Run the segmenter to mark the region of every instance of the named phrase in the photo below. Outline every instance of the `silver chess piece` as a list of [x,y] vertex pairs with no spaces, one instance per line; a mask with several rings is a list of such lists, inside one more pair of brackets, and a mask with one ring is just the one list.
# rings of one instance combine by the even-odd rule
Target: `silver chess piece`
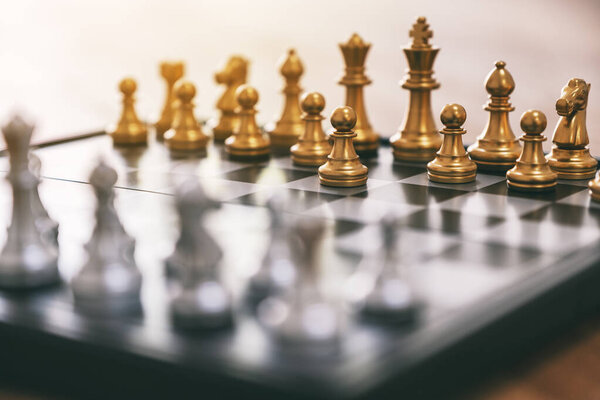
[[294,267],[289,243],[287,239],[289,232],[288,226],[284,222],[283,207],[284,197],[275,195],[267,203],[267,207],[270,217],[270,242],[258,270],[250,277],[248,285],[248,297],[251,302],[256,304],[268,297],[289,286],[294,282],[296,275],[296,271]]
[[86,263],[72,281],[72,288],[76,306],[85,311],[101,314],[118,314],[134,312],[141,309],[140,296],[142,277],[133,257],[134,241],[125,231],[120,221],[114,205],[114,186],[118,178],[115,170],[101,161],[94,169],[90,177],[90,181],[97,199],[97,205],[95,214],[96,225],[89,241],[85,246],[88,253],[88,259]]
[[28,124],[18,117],[14,117],[2,130],[8,149],[10,161],[10,169],[7,179],[11,185],[13,194],[13,204],[12,219],[7,231],[7,239],[5,245],[0,254],[0,286],[8,288],[31,288],[59,282],[57,247],[45,240],[36,223],[36,216],[32,207],[39,183],[39,179],[29,170],[28,162],[29,146],[34,127]]
[[178,190],[176,197],[176,207],[180,218],[181,232],[172,255],[166,260],[181,284],[181,290],[171,301],[171,312],[175,326],[186,329],[210,329],[226,327],[232,323],[232,303],[231,294],[220,279],[219,268],[223,254],[219,246],[204,226],[204,218],[209,211],[217,208],[221,205],[208,197],[196,179],[192,179],[183,183]]
[[418,309],[419,302],[407,276],[405,264],[401,261],[397,250],[398,234],[397,219],[389,213],[380,222],[382,241],[382,251],[379,251],[377,256],[368,260],[367,268],[360,269],[350,280],[350,285],[359,283],[362,290],[355,290],[351,292],[355,304],[364,317],[378,319],[384,322],[392,323],[409,321],[414,318]]
[[[32,191],[32,213],[35,219],[36,225],[46,241],[53,244],[58,248],[58,239],[59,227],[58,223],[51,218],[48,213],[41,200],[37,186],[35,186]],[[29,161],[28,166],[31,172],[39,182],[41,176],[41,159],[35,154],[31,152],[29,154]]]
[[266,326],[276,338],[282,342],[297,345],[309,345],[313,347],[330,346],[336,344],[340,337],[344,320],[340,309],[329,299],[325,297],[319,287],[320,255],[320,247],[325,231],[324,225],[321,221],[307,220],[298,220],[294,226],[291,238],[291,243],[298,274],[296,282],[283,293],[265,299],[258,307],[258,317],[262,324]]

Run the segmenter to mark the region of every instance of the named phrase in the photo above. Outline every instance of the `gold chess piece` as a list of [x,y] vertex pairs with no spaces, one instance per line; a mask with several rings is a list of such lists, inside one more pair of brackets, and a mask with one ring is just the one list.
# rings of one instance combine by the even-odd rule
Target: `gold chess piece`
[[135,80],[131,78],[124,78],[119,85],[119,89],[123,95],[123,108],[121,116],[115,129],[108,129],[115,145],[139,145],[147,143],[147,128],[145,123],[141,122],[136,113],[134,105],[135,101],[134,94],[137,88]]
[[519,138],[523,143],[523,150],[514,167],[506,172],[508,188],[512,189],[526,191],[544,191],[554,189],[557,183],[557,174],[552,171],[544,155],[542,147],[542,143],[547,138],[541,134],[547,126],[547,119],[543,112],[535,110],[529,110],[522,115],[520,123],[522,130],[526,133]]
[[357,116],[352,107],[337,107],[332,114],[330,120],[334,130],[331,134],[333,141],[333,146],[325,164],[318,168],[318,172],[320,183],[325,186],[348,187],[360,186],[366,184],[368,173],[368,168],[361,163],[359,157],[356,153],[354,147],[353,140],[356,136],[353,129],[356,123]]
[[595,179],[589,181],[588,183],[589,191],[591,198],[595,201],[600,202],[600,174],[596,175]]
[[358,154],[362,156],[376,156],[379,143],[379,135],[375,133],[369,122],[364,104],[363,87],[371,83],[371,81],[365,74],[365,63],[366,57],[371,45],[370,43],[365,43],[359,35],[354,33],[348,42],[339,45],[344,57],[346,67],[344,75],[338,83],[346,87],[346,98],[345,105],[353,108],[357,115],[357,122],[354,130],[357,135],[354,141],[354,146]]
[[485,87],[489,95],[489,100],[484,109],[489,112],[489,120],[482,133],[478,138],[477,142],[468,148],[468,152],[471,158],[478,166],[479,170],[496,171],[505,171],[513,167],[521,152],[521,147],[511,128],[509,121],[509,112],[515,111],[510,102],[510,95],[514,90],[515,84],[511,74],[505,67],[506,63],[502,61],[497,61],[494,69],[486,77]]
[[236,97],[236,92],[239,87],[246,83],[248,67],[248,61],[240,56],[232,56],[223,69],[215,74],[215,82],[225,85],[225,90],[215,106],[221,113],[218,123],[213,129],[213,133],[215,141],[223,141],[233,134],[233,131],[240,122],[235,110],[239,107]]
[[476,178],[477,166],[469,157],[464,148],[462,137],[466,132],[462,127],[466,120],[466,111],[463,106],[456,104],[447,104],[442,110],[440,117],[444,127],[440,132],[443,136],[443,141],[440,149],[436,154],[436,158],[427,164],[428,176],[431,181],[445,183],[462,183],[474,181]]
[[173,119],[172,126],[164,135],[164,141],[167,148],[172,151],[179,152],[205,151],[209,137],[204,134],[200,125],[194,115],[194,106],[193,99],[196,93],[195,86],[190,82],[184,81],[179,84],[175,90],[177,100],[177,107]]
[[553,145],[550,153],[547,157],[550,166],[561,179],[593,179],[597,168],[597,162],[591,155],[588,147],[589,141],[586,125],[586,110],[591,84],[587,84],[583,79],[572,78],[562,90],[562,94],[556,103],[556,109],[560,118],[553,134]]
[[418,162],[429,161],[434,158],[442,143],[442,139],[436,127],[431,106],[431,91],[441,86],[432,76],[433,72],[432,66],[440,48],[434,47],[427,41],[433,36],[425,17],[419,17],[410,32],[410,36],[413,40],[411,46],[403,49],[409,64],[408,72],[401,87],[410,91],[408,108],[401,127],[397,133],[390,138],[395,159],[400,160]]
[[164,133],[171,128],[175,111],[177,100],[174,91],[175,83],[184,76],[184,63],[180,61],[169,62],[165,61],[160,64],[160,73],[166,83],[166,99],[159,120],[154,124],[157,140],[163,140]]
[[225,141],[226,151],[232,158],[263,158],[268,157],[270,150],[270,142],[268,136],[263,133],[261,129],[257,124],[255,118],[256,111],[255,106],[259,99],[259,95],[256,89],[247,85],[243,85],[238,88],[236,97],[241,109],[238,112],[240,120],[232,135]]
[[321,121],[325,118],[321,114],[325,106],[325,99],[320,93],[314,92],[303,95],[301,102],[301,106],[304,113],[302,118],[305,122],[305,129],[298,141],[291,149],[291,157],[294,163],[299,165],[316,167],[322,165],[327,161],[327,157],[330,153],[332,148],[327,135],[323,130]]
[[304,130],[304,123],[301,118],[301,112],[299,100],[302,89],[299,85],[299,80],[303,73],[303,66],[294,49],[290,49],[286,57],[281,64],[280,71],[285,80],[285,85],[283,91],[285,98],[284,108],[281,117],[277,122],[269,124],[266,129],[270,137],[272,147],[276,152],[283,153],[289,153],[290,147],[296,143]]

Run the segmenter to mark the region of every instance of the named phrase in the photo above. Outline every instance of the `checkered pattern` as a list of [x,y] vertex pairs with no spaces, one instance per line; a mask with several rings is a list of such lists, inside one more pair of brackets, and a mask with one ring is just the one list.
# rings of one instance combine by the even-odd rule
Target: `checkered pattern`
[[[144,275],[144,316],[124,321],[149,334],[139,335],[137,346],[167,353],[186,350],[169,346],[173,334],[167,315],[169,288],[162,273],[162,261],[170,252],[179,230],[171,196],[180,181],[195,177],[201,181],[209,194],[222,203],[222,208],[211,215],[207,225],[225,251],[223,272],[238,295],[249,273],[255,268],[268,244],[268,215],[263,205],[275,192],[285,196],[284,211],[291,217],[324,219],[332,229],[325,243],[324,264],[325,287],[333,293],[347,275],[361,263],[370,263],[381,248],[377,220],[390,211],[399,218],[400,230],[398,246],[401,258],[426,304],[422,321],[400,335],[416,335],[443,320],[449,329],[455,329],[477,307],[521,282],[553,267],[557,261],[600,241],[600,205],[591,203],[584,182],[561,181],[554,193],[528,194],[508,191],[504,176],[479,173],[475,182],[455,185],[429,182],[424,165],[394,163],[390,148],[380,148],[379,157],[363,161],[370,168],[367,186],[355,188],[333,188],[320,185],[315,169],[295,166],[288,157],[276,157],[260,163],[242,163],[228,160],[221,146],[211,146],[205,158],[172,158],[160,143],[151,143],[148,148],[115,150],[108,137],[97,137],[38,150],[44,179],[40,192],[51,215],[60,223],[61,271],[68,280],[86,259],[82,247],[92,231],[94,200],[86,181],[99,156],[103,157],[118,170],[117,207],[126,228],[137,241],[136,259]],[[242,366],[259,370],[271,367],[264,354],[267,349],[247,351],[246,343],[257,338],[254,319],[243,317],[232,338],[228,353],[235,368]],[[384,343],[366,340],[359,324],[347,333],[348,352],[335,365],[340,366],[362,352],[383,353],[389,344],[397,347],[394,340]],[[0,187],[0,218],[6,222],[9,216],[10,192],[5,184]],[[69,335],[81,335],[83,341],[92,340],[76,325],[61,327]],[[50,315],[62,319],[79,318],[62,307]],[[70,296],[64,290],[53,301],[70,304]],[[286,372],[293,376],[294,368],[288,366]],[[6,317],[0,307],[0,318]]]

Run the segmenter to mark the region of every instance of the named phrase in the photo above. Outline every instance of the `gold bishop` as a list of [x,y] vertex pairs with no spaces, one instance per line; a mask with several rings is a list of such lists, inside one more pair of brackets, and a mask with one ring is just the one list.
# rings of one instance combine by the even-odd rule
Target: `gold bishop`
[[510,95],[516,86],[511,74],[505,69],[506,64],[502,60],[495,63],[495,69],[488,74],[485,87],[489,95],[489,100],[484,109],[489,112],[489,121],[475,144],[471,145],[468,149],[469,154],[480,170],[497,171],[505,171],[513,167],[521,152],[521,147],[511,128],[509,121],[509,112],[514,110],[510,102]]
[[119,89],[123,95],[123,107],[121,116],[115,128],[109,131],[115,145],[139,145],[147,143],[147,128],[145,124],[140,121],[136,113],[134,105],[135,101],[134,94],[137,88],[135,80],[131,78],[125,78],[120,82]]
[[299,80],[303,73],[303,66],[294,49],[290,49],[286,57],[282,61],[280,71],[285,80],[285,85],[283,91],[285,98],[284,106],[282,114],[280,118],[277,122],[269,124],[266,129],[270,137],[272,147],[275,152],[282,153],[289,153],[291,146],[295,144],[304,130],[304,123],[301,118],[301,112],[299,100],[302,89],[299,85]]

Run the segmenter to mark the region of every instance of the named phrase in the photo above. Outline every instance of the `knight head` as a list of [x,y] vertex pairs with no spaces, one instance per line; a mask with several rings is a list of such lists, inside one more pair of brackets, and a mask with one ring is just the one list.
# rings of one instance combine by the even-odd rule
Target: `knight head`
[[559,115],[565,117],[569,117],[586,108],[591,84],[587,84],[583,79],[573,78],[568,83],[562,90],[561,96],[556,103],[556,110]]
[[240,56],[232,56],[228,61],[224,69],[220,71],[215,74],[215,79],[217,83],[224,84],[230,84],[237,83],[242,84],[246,82],[247,73],[248,65],[248,61]]

